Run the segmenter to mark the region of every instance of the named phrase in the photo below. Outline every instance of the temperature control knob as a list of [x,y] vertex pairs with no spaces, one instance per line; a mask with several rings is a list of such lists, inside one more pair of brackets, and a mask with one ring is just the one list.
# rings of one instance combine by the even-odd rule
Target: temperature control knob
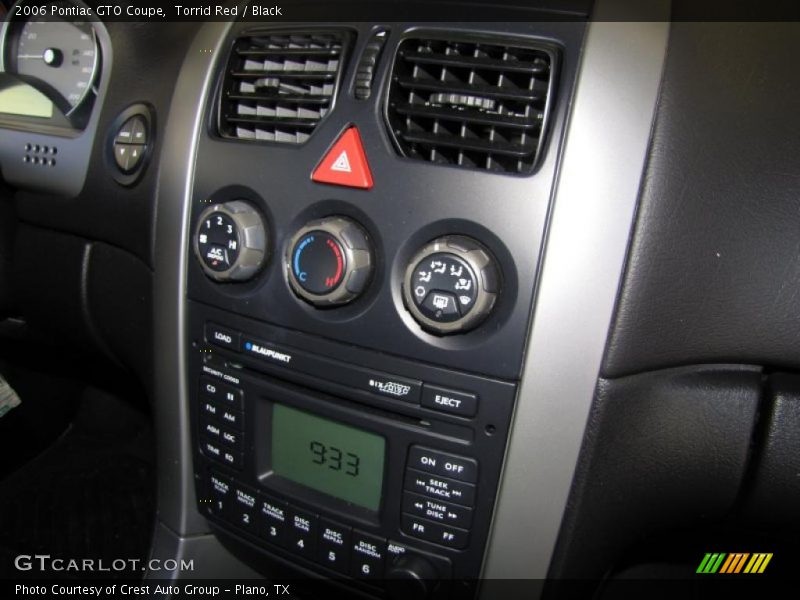
[[367,235],[361,227],[351,220],[343,217],[328,217],[308,223],[293,236],[289,244],[286,259],[289,283],[296,294],[316,306],[340,305],[350,302],[363,292],[369,281],[373,267],[372,250]]
[[422,248],[411,260],[405,274],[403,285],[403,297],[407,308],[418,323],[426,329],[438,334],[448,334],[466,331],[476,326],[490,314],[500,290],[500,277],[498,265],[488,251],[476,241],[464,236],[446,236],[434,240]]
[[234,281],[243,281],[251,278],[262,266],[266,258],[267,234],[263,219],[259,211],[249,203],[242,200],[234,201],[210,206],[201,213],[195,233],[194,244],[195,253],[205,273],[211,278],[219,282]]

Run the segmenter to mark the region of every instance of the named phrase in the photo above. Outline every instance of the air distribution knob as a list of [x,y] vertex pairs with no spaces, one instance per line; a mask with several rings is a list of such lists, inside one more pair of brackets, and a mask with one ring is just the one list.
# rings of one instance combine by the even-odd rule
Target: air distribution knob
[[200,215],[194,237],[194,245],[195,253],[206,275],[219,282],[245,281],[253,277],[264,264],[267,253],[267,233],[262,214],[250,203],[242,199],[209,206]]
[[403,296],[406,307],[414,318],[423,328],[441,335],[463,332],[475,327],[491,313],[500,290],[501,282],[500,271],[494,258],[480,243],[469,237],[453,235],[435,239],[419,250],[410,261],[405,273],[403,284]]
[[373,271],[373,251],[366,232],[356,222],[344,217],[332,216],[307,223],[293,236],[288,246],[286,260],[289,283],[294,292],[303,299],[316,306],[331,306],[345,304],[355,299],[365,290]]

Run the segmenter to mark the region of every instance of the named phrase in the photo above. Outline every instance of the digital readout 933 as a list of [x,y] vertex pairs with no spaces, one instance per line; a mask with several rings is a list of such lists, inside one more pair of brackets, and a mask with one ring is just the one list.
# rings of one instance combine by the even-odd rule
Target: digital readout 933
[[274,475],[371,511],[379,510],[384,475],[385,439],[380,435],[281,404],[275,403],[272,410],[271,470]]

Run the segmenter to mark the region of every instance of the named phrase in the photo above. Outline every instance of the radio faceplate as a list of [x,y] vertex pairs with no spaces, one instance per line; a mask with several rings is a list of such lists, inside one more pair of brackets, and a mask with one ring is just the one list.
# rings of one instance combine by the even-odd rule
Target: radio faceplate
[[[198,506],[227,535],[232,549],[243,557],[255,547],[286,567],[286,558],[299,568],[329,577],[349,577],[352,583],[379,595],[387,579],[407,576],[410,563],[427,580],[459,581],[457,586],[439,584],[437,594],[460,596],[474,592],[468,580],[479,578],[516,390],[515,384],[388,356],[258,322],[190,301],[190,329],[195,354],[188,367],[195,447]],[[261,559],[255,566],[269,576],[270,570]]]

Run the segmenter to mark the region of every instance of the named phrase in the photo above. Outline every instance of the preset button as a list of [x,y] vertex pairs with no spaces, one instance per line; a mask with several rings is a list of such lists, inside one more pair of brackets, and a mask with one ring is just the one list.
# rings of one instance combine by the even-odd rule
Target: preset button
[[317,542],[317,556],[320,563],[343,574],[348,574],[350,563],[351,537],[352,529],[348,527],[323,518],[319,519],[319,536]]
[[286,534],[288,526],[287,503],[263,495],[259,497],[259,503],[260,523],[258,532],[259,536],[276,545],[283,545],[286,538]]

